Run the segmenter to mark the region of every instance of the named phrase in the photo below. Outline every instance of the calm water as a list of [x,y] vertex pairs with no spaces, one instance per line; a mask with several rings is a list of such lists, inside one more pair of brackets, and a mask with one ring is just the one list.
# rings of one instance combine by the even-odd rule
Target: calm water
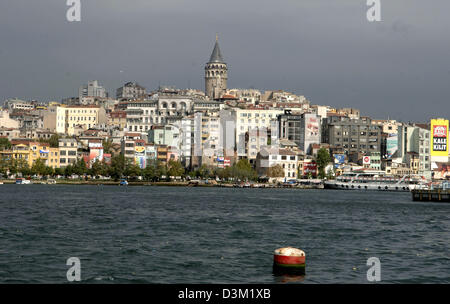
[[38,185],[0,185],[0,283],[66,283],[66,259],[78,256],[81,260],[81,277],[84,283],[272,283],[285,282],[286,278],[272,276],[272,250],[289,245],[303,249],[307,256],[306,276],[289,280],[306,283],[366,283],[367,262],[368,257],[378,257],[381,261],[381,282],[396,283],[450,283],[450,204],[412,202],[409,193],[360,192],[325,190],[197,188]]

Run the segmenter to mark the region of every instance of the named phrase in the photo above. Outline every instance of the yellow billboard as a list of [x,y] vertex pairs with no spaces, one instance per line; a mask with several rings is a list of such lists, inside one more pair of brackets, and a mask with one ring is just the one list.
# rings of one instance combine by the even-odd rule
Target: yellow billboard
[[430,140],[431,147],[431,156],[439,156],[448,157],[448,151],[449,120],[441,119],[431,119],[431,142]]

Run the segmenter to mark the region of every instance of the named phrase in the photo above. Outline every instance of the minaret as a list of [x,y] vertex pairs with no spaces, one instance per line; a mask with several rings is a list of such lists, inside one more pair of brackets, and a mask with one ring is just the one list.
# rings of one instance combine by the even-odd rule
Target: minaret
[[228,79],[227,70],[228,72],[227,65],[224,61],[222,55],[220,51],[218,40],[218,36],[216,33],[216,40],[214,48],[209,61],[205,67],[205,92],[207,96],[211,99],[217,99],[223,96],[227,87],[227,77]]

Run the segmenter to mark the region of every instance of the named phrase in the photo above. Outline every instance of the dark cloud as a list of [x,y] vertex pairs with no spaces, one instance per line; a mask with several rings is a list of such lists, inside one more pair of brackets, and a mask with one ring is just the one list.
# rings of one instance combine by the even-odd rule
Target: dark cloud
[[309,1],[287,0],[276,1],[258,0],[251,1],[175,0],[150,1],[146,0],[82,0],[82,22],[70,23],[65,20],[67,7],[64,0],[4,0],[0,4],[0,100],[12,97],[47,100],[59,100],[64,97],[77,95],[78,86],[89,80],[97,79],[108,88],[110,93],[126,81],[137,81],[150,89],[165,84],[203,89],[203,68],[212,50],[215,34],[219,33],[222,52],[229,65],[229,87],[289,90],[307,96],[313,103],[342,107],[346,106],[359,108],[364,114],[377,118],[390,118],[424,121],[436,116],[450,117],[449,101],[450,89],[450,42],[448,38],[450,2],[442,0],[430,2],[414,0],[382,1],[382,23],[369,23],[366,19],[366,0]]

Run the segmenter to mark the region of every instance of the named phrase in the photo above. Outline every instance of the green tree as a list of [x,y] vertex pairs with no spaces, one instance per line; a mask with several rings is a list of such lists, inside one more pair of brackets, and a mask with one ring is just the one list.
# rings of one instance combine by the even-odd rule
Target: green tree
[[55,171],[52,167],[48,166],[46,166],[44,172],[44,174],[42,175],[47,176],[53,176]]
[[141,168],[137,165],[133,163],[128,163],[126,166],[124,173],[126,176],[135,177],[140,176],[141,174]]
[[116,180],[120,178],[124,175],[125,167],[125,158],[123,154],[120,154],[113,157],[112,157],[111,161],[111,165],[109,168],[109,175]]
[[237,163],[233,165],[232,171],[232,175],[237,178],[241,180],[256,180],[257,178],[257,174],[255,170],[254,170],[252,166],[247,159],[240,159]]
[[40,175],[44,176],[47,171],[46,172],[46,167],[45,163],[42,159],[38,158],[33,164],[31,168],[31,173],[33,174]]
[[283,177],[285,176],[285,172],[281,165],[277,164],[272,166],[268,169],[267,174],[270,177],[278,178],[276,177]]
[[74,163],[73,169],[73,173],[74,173],[80,176],[84,175],[87,171],[87,167],[85,162],[83,158],[79,158],[75,164]]
[[8,165],[8,161],[4,158],[0,156],[0,174],[3,174],[1,175],[6,176],[7,171],[9,166]]
[[316,161],[318,167],[319,173],[319,178],[323,179],[325,176],[325,169],[328,164],[332,161],[331,157],[327,149],[323,148],[319,149],[319,150],[317,154]]
[[0,138],[0,150],[5,150],[10,149],[12,145],[11,146],[11,142],[7,139],[9,138]]
[[59,142],[60,136],[55,134],[48,139],[42,139],[44,138],[39,139],[39,142],[43,143],[47,143],[51,145],[49,146],[53,148],[58,148],[59,146]]
[[65,173],[63,168],[55,168],[54,173],[55,177],[57,175],[63,176],[62,175],[66,174]]
[[180,176],[184,175],[185,171],[185,170],[180,161],[170,160],[168,164],[168,170],[167,174],[170,176]]
[[93,176],[97,176],[102,175],[102,176],[107,174],[108,169],[105,163],[104,162],[100,162],[98,159],[92,164],[91,170],[90,168],[89,173]]
[[195,176],[198,177],[203,178],[207,178],[211,177],[213,173],[211,169],[207,165],[203,164],[195,171]]
[[68,165],[64,168],[64,175],[67,177],[72,175],[73,173],[74,175],[74,169],[73,165],[70,164]]
[[108,138],[109,139],[104,139],[102,143],[104,151],[104,153],[110,154],[111,152],[112,145],[113,143],[112,139]]

